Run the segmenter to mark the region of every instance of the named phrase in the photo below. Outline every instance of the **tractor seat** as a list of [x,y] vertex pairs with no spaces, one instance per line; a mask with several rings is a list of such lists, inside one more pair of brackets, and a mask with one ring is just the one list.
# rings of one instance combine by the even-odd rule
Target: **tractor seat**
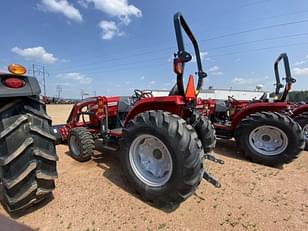
[[225,100],[216,100],[216,106],[215,111],[218,112],[227,112],[228,109],[226,104]]
[[259,99],[259,101],[264,102],[268,102],[267,94],[265,91],[263,94]]
[[120,99],[118,105],[118,112],[121,113],[127,113],[129,110],[131,106],[131,101],[130,97],[120,97]]

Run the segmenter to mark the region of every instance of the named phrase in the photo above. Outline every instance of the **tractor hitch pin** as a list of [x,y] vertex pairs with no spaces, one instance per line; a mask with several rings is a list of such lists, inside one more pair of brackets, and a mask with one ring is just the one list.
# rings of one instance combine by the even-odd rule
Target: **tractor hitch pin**
[[206,154],[205,153],[204,158],[214,162],[215,163],[217,163],[223,165],[224,163],[224,161],[216,158],[212,155],[208,154]]
[[205,171],[203,174],[203,178],[213,185],[214,187],[219,188],[221,187],[221,184],[214,178],[208,173]]

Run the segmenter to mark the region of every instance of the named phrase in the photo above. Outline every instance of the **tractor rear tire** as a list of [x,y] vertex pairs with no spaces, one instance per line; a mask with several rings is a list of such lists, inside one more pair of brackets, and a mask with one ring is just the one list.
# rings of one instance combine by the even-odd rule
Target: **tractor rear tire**
[[46,113],[44,103],[39,100],[38,97],[24,97],[22,98],[16,98],[1,100],[0,105],[0,196],[1,202],[7,211],[11,213],[20,212],[45,199],[50,198],[55,187],[55,178],[57,178],[56,162],[58,158],[56,154],[55,143],[55,138],[52,134],[51,120]]
[[280,166],[286,163],[292,162],[304,148],[304,138],[301,127],[292,119],[287,116],[274,112],[260,112],[255,114],[251,114],[241,121],[235,131],[235,138],[240,149],[243,154],[255,162],[271,166]]
[[304,112],[300,114],[295,117],[294,119],[302,128],[304,133],[305,143],[305,151],[308,151],[308,112]]
[[128,126],[123,129],[123,134],[121,142],[121,160],[124,174],[132,187],[146,201],[152,202],[156,206],[165,208],[170,206],[174,208],[194,193],[202,178],[203,174],[203,158],[204,154],[201,143],[194,129],[178,116],[164,111],[147,111],[137,115],[133,120],[129,121]]
[[213,151],[216,145],[216,134],[215,129],[212,124],[210,120],[209,120],[201,114],[200,113],[195,111],[193,115],[192,125],[195,130],[196,131],[201,142],[205,153],[209,153]]
[[90,160],[93,154],[93,152],[95,147],[95,143],[92,135],[87,128],[83,127],[78,127],[70,130],[70,133],[68,139],[68,144],[70,152],[71,157],[80,162],[84,162]]

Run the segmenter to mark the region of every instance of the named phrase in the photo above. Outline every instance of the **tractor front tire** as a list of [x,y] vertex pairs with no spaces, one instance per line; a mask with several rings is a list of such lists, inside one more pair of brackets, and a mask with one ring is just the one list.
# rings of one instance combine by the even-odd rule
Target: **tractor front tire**
[[203,174],[203,154],[202,145],[194,129],[178,116],[164,111],[147,111],[137,115],[133,120],[129,121],[128,125],[123,131],[123,136],[121,142],[121,151],[122,153],[121,160],[124,173],[133,189],[140,194],[143,199],[150,202],[159,207],[176,207],[187,198],[194,193],[202,178]]
[[235,138],[240,149],[243,154],[255,162],[271,166],[280,166],[286,163],[292,162],[304,148],[304,138],[301,127],[292,119],[287,116],[274,112],[260,112],[255,114],[251,114],[241,121],[235,131]]
[[6,209],[11,213],[24,211],[27,208],[45,199],[50,197],[55,186],[55,178],[57,177],[56,164],[57,158],[55,146],[55,138],[52,134],[51,119],[46,115],[44,103],[39,100],[38,97],[25,97],[19,98],[5,99],[0,101],[0,194],[1,202]]
[[194,111],[192,121],[192,125],[195,130],[196,131],[201,142],[205,153],[209,153],[213,151],[216,145],[216,134],[215,129],[211,123],[212,122],[198,112]]
[[76,160],[80,162],[84,162],[90,160],[93,154],[94,149],[95,147],[95,143],[92,135],[88,130],[87,128],[83,127],[77,127],[72,129],[71,128],[70,133],[68,139],[68,144],[70,152],[70,155]]
[[305,151],[308,151],[308,112],[304,112],[300,114],[295,117],[294,119],[302,128],[304,133],[305,143]]

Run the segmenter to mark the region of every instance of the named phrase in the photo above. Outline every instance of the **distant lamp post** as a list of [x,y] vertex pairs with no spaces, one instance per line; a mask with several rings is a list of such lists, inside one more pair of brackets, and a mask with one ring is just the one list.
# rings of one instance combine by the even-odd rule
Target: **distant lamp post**
[[83,89],[80,90],[81,98],[83,101],[84,96],[88,96],[90,94]]
[[263,87],[263,86],[264,85],[260,84],[256,86],[256,91],[262,91]]

